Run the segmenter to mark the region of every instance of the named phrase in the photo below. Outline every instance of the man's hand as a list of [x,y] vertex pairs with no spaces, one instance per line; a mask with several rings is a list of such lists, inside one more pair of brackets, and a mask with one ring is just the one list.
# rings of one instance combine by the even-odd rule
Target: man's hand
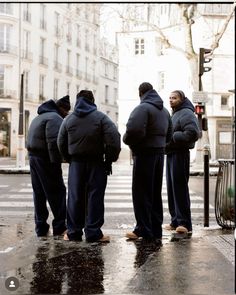
[[105,167],[106,173],[108,175],[110,175],[112,174],[112,163],[107,161],[105,161],[104,165],[105,163]]

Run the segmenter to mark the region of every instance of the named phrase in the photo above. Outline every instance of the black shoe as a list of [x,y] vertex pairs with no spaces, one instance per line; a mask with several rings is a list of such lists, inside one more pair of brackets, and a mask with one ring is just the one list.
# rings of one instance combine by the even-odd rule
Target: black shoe
[[156,246],[160,246],[159,247],[163,246],[162,242],[162,238],[156,238],[155,241]]

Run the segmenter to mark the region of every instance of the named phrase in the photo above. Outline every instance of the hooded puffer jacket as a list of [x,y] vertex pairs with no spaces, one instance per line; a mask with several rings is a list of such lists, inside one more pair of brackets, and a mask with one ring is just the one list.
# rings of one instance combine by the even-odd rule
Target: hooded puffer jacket
[[59,114],[57,106],[54,100],[49,100],[40,105],[37,112],[38,116],[33,119],[28,132],[27,143],[27,149],[30,155],[40,156],[51,162],[61,162],[62,159],[57,146],[57,137],[62,121],[63,123],[63,119]]
[[176,108],[173,112],[172,118],[173,132],[173,136],[171,142],[167,145],[166,150],[167,153],[184,150],[193,149],[195,145],[195,143],[198,139],[200,135],[200,131],[198,121],[194,113],[194,106],[188,98],[185,98],[182,104]]
[[150,90],[146,92],[142,98],[140,103],[131,113],[126,126],[126,131],[123,137],[123,140],[125,144],[129,145],[131,149],[134,154],[155,151],[159,150],[160,151],[164,150],[166,142],[170,141],[172,133],[171,119],[170,115],[168,111],[163,105],[163,101],[155,90]]
[[118,158],[120,151],[120,135],[117,128],[107,115],[97,110],[96,105],[89,100],[83,97],[78,97],[73,113],[68,116],[64,121],[60,129],[57,142],[60,151],[64,159],[68,161],[90,161],[96,160],[101,161],[105,160],[111,162],[115,162]]

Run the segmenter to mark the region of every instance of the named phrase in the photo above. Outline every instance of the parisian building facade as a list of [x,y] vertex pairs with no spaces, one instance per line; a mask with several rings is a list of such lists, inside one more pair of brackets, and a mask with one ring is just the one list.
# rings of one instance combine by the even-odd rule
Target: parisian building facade
[[[117,72],[118,66],[117,60],[109,61],[109,55],[100,55],[101,42],[100,37],[100,4],[44,3],[0,3],[0,156],[15,157],[17,152],[17,141],[19,125],[19,109],[21,90],[21,78],[23,78],[24,124],[24,134],[26,139],[29,124],[36,115],[38,106],[47,99],[58,99],[69,93],[73,110],[77,93],[82,89],[89,89],[93,91],[97,105],[117,122],[117,105],[116,101],[118,84],[118,76]],[[113,66],[115,74],[111,77],[103,74],[103,68],[104,60]],[[109,100],[109,106],[102,104],[103,100]],[[100,85],[100,76],[102,76],[102,85]],[[109,93],[104,92],[107,86]]]
[[[191,101],[192,95],[195,90],[190,79],[191,75],[189,68],[189,62],[182,53],[172,48],[168,49],[161,41],[163,32],[176,47],[185,49],[185,38],[184,27],[181,21],[178,4],[151,4],[145,5],[137,4],[129,7],[122,29],[118,36],[119,60],[119,127],[122,134],[125,130],[125,126],[129,115],[133,108],[139,103],[138,90],[139,84],[145,81],[151,82],[163,99],[165,106],[169,109],[169,93],[175,89],[182,89]],[[211,160],[216,160],[220,158],[232,158],[232,149],[234,133],[233,127],[234,123],[234,91],[229,91],[234,88],[235,71],[234,62],[234,15],[212,56],[212,60],[209,64],[211,70],[202,76],[203,91],[207,92],[207,98],[205,103],[208,120],[208,134],[211,153]],[[221,29],[233,5],[228,4],[195,4],[196,11],[192,28],[192,35],[195,52],[199,53],[199,48],[210,48],[214,37]],[[196,157],[196,148],[191,154],[193,161]],[[126,148],[128,156],[128,149],[124,144],[123,152]]]

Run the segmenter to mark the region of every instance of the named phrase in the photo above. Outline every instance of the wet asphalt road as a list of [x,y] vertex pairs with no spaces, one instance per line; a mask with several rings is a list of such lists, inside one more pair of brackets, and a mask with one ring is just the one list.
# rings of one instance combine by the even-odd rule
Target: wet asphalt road
[[[226,259],[222,259],[222,255],[212,245],[207,242],[206,238],[209,233],[202,230],[202,224],[194,224],[194,234],[192,238],[173,242],[169,232],[164,231],[162,248],[153,243],[137,242],[128,242],[124,237],[126,230],[131,230],[133,225],[132,208],[118,218],[113,211],[106,220],[104,232],[108,229],[113,229],[108,232],[111,236],[111,243],[105,244],[80,242],[80,243],[63,241],[61,237],[36,238],[32,224],[33,216],[30,210],[23,216],[10,216],[5,215],[0,217],[0,228],[1,246],[5,249],[4,253],[0,253],[0,270],[1,280],[0,295],[16,294],[18,295],[35,294],[158,294],[163,295],[176,294],[234,294],[234,266]],[[5,286],[5,280],[9,277],[16,277],[19,281],[19,289],[10,292]],[[196,177],[190,179],[190,189],[201,192],[202,178]],[[19,186],[26,183],[27,176],[18,176]],[[6,176],[12,185],[13,189],[16,182],[10,176]],[[212,196],[214,189],[214,178],[211,183]],[[212,235],[217,235],[223,233],[217,229]],[[118,222],[128,227],[117,227]]]
[[2,282],[9,276],[17,277],[20,283],[19,288],[13,292],[8,291],[2,284],[0,288],[0,294],[87,294],[158,294],[162,295],[177,294],[232,294],[234,278],[233,266],[229,262],[219,263],[217,250],[209,246],[201,236],[176,242],[172,242],[166,237],[161,248],[155,244],[142,242],[127,242],[125,238],[118,236],[113,236],[110,244],[104,244],[80,242],[65,242],[60,238],[56,239],[52,237],[39,239],[31,236],[18,244],[11,254],[5,254],[5,259],[1,261],[1,268]]

